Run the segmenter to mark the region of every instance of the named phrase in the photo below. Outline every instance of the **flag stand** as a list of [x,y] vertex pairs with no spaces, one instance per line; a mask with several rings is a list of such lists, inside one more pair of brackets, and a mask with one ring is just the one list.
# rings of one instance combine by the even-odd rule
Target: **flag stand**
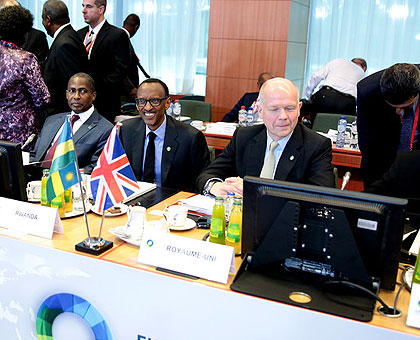
[[[76,157],[77,174],[79,183],[82,200],[84,215],[84,220],[86,225],[88,237],[84,240],[75,245],[75,250],[97,256],[112,248],[114,243],[101,238],[101,234],[102,226],[104,218],[104,210],[102,213],[102,217],[100,226],[99,237],[91,237],[89,228],[88,224],[86,208],[84,191],[82,187],[82,182],[80,176],[79,165],[77,155],[75,147],[74,150]],[[73,140],[73,132],[71,126],[71,136]]]

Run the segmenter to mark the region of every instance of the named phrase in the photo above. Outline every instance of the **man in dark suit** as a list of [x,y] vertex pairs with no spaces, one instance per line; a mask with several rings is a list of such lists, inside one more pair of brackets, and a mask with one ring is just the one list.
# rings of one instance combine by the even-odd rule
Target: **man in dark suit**
[[166,111],[170,104],[169,92],[165,83],[158,79],[150,78],[141,83],[137,92],[136,104],[141,117],[125,120],[120,128],[120,138],[135,175],[138,180],[149,182],[156,182],[157,185],[186,191],[196,192],[195,183],[198,175],[209,163],[209,153],[206,141],[202,132],[188,125],[178,121],[166,115]]
[[130,54],[129,39],[126,33],[121,29],[109,24],[104,17],[106,6],[106,0],[83,0],[83,10],[84,20],[88,25],[77,32],[79,36],[83,41],[88,53],[90,74],[94,78],[98,94],[95,104],[98,111],[106,118],[114,123],[115,116],[121,113],[121,103],[120,96],[122,84],[128,73],[128,69],[130,61]]
[[[146,78],[151,78],[144,69],[140,63],[139,59],[135,52],[134,48],[130,40],[130,62],[129,71],[128,75],[123,84],[122,95],[126,97],[126,100],[134,102],[136,96],[137,90],[139,83],[139,79],[138,68],[140,69]],[[126,32],[129,38],[134,37],[140,27],[140,18],[135,14],[129,14],[124,21],[122,29]]]
[[[387,69],[386,80],[389,85],[391,96],[387,101],[387,97],[381,90],[381,79],[386,70],[379,71],[361,80],[357,85],[357,105],[358,117],[357,121],[359,145],[362,156],[361,168],[366,188],[375,181],[380,179],[384,173],[388,170],[394,161],[400,146],[402,119],[405,108],[413,107],[418,99],[413,101],[420,91],[420,72],[416,69],[420,68],[420,65],[415,66],[407,64],[397,64]],[[399,98],[395,99],[392,93],[401,94]],[[413,143],[413,149],[418,148],[418,143]],[[407,94],[407,89],[412,92]]]
[[59,136],[66,116],[70,114],[73,125],[73,138],[78,159],[79,167],[85,169],[85,173],[91,173],[104,146],[113,127],[111,123],[98,113],[92,104],[96,97],[94,82],[92,78],[86,73],[78,73],[70,78],[66,93],[68,104],[72,111],[49,116],[46,121],[39,136],[34,149],[30,154],[30,162],[39,162],[44,161],[48,163],[51,159],[49,152],[55,141]]
[[409,152],[402,152],[398,154],[395,161],[389,170],[385,173],[381,179],[373,183],[366,191],[366,192],[390,196],[406,198],[420,198],[420,150]]
[[[245,110],[249,110],[249,107],[253,106],[257,99],[260,92],[249,92],[244,94],[234,107],[232,108],[230,112],[225,115],[222,119],[223,122],[238,122],[238,114],[241,106],[245,106]],[[259,75],[257,83],[258,89],[260,89],[264,82],[275,77],[269,72],[264,72]]]
[[42,14],[42,22],[48,34],[54,38],[44,70],[43,75],[45,82],[48,87],[51,97],[51,101],[47,109],[48,115],[65,112],[69,109],[65,93],[70,77],[79,72],[83,72],[87,71],[87,53],[83,44],[76,32],[71,26],[67,7],[64,2],[57,0],[49,0],[44,3]]
[[46,34],[43,32],[34,28],[32,28],[29,32],[27,36],[26,41],[21,47],[21,48],[34,54],[37,58],[42,70],[44,69],[45,63],[48,56],[49,49]]
[[298,90],[292,82],[283,78],[275,78],[265,82],[260,91],[260,97],[262,108],[260,115],[265,124],[238,129],[230,142],[223,151],[198,177],[197,186],[204,194],[211,194],[217,196],[226,196],[229,191],[242,195],[243,185],[243,176],[248,175],[287,181],[333,187],[334,183],[332,160],[332,150],[330,140],[322,136],[298,123],[300,106]]

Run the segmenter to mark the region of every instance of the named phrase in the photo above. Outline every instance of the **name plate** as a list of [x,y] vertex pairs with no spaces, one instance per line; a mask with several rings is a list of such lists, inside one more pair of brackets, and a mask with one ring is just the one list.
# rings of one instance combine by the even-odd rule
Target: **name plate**
[[412,284],[410,301],[407,315],[407,319],[406,324],[409,326],[413,327],[420,328],[420,284],[414,283]]
[[56,232],[63,233],[63,227],[57,209],[11,199],[0,197],[0,215],[1,217],[0,226],[9,229],[46,238],[51,239],[54,231]]
[[166,233],[163,233],[152,227],[145,227],[138,256],[138,262],[175,271],[226,284],[228,280],[229,272],[235,273],[235,263],[234,248],[226,246]]

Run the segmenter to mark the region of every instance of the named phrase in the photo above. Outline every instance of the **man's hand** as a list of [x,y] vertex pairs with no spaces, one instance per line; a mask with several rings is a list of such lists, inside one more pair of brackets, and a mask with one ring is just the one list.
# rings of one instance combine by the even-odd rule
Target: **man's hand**
[[239,177],[229,177],[231,178],[227,178],[224,182],[216,182],[211,188],[210,193],[215,196],[217,197],[221,197],[226,198],[228,192],[234,192],[236,196],[237,195],[242,196],[243,194],[243,179]]

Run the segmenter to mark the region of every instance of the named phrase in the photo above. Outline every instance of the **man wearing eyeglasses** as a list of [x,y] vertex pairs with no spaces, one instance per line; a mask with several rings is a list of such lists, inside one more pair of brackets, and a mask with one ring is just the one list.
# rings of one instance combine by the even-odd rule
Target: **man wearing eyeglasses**
[[194,192],[198,192],[195,183],[198,175],[209,163],[209,153],[206,141],[202,132],[188,125],[178,121],[166,115],[166,111],[170,104],[169,91],[167,85],[159,79],[151,78],[142,82],[137,91],[136,106],[141,116],[124,121],[119,132],[120,138],[137,180],[155,183],[159,186]]
[[361,169],[364,180],[365,188],[375,181],[380,179],[385,172],[391,167],[399,152],[415,150],[420,148],[419,133],[420,124],[418,124],[419,112],[420,74],[419,65],[400,63],[373,74],[359,82],[357,86],[358,92],[357,96],[359,145],[362,155]]
[[37,140],[34,150],[30,154],[30,162],[42,162],[42,166],[46,168],[50,167],[55,148],[54,146],[61,132],[65,118],[71,114],[72,133],[80,169],[84,167],[85,173],[90,174],[93,169],[113,127],[109,121],[99,114],[93,104],[96,97],[95,85],[93,80],[87,73],[77,73],[70,78],[66,92],[68,104],[72,111],[70,112],[56,114],[48,117]]

